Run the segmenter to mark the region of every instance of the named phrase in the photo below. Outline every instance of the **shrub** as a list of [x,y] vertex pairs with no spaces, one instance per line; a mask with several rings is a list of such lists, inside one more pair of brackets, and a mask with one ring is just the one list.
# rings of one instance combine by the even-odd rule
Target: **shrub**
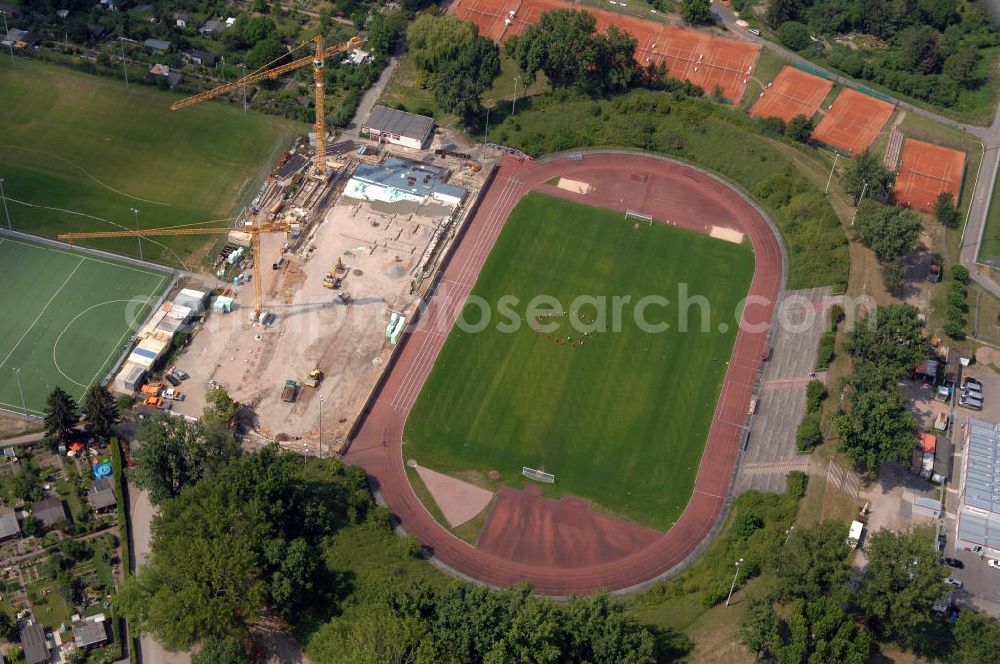
[[965,266],[959,265],[954,265],[951,270],[953,279],[964,284],[968,283],[970,276],[969,270]]
[[786,477],[786,493],[791,497],[797,499],[801,499],[805,494],[808,482],[808,475],[801,471],[791,471]]
[[834,332],[837,330],[840,324],[845,319],[845,309],[839,304],[833,304],[830,309],[830,316],[829,331]]
[[949,293],[947,300],[947,304],[949,309],[953,307],[964,312],[967,308],[966,299],[964,295],[954,291]]
[[806,48],[810,45],[811,41],[808,29],[805,25],[796,21],[787,21],[781,25],[778,31],[778,38],[781,43],[791,49],[796,51],[800,51]]
[[822,435],[819,418],[815,413],[810,413],[803,419],[798,428],[796,436],[798,448],[800,452],[808,451],[820,444],[822,441]]
[[836,336],[835,332],[831,331],[823,334],[820,338],[817,355],[816,369],[820,371],[826,370],[832,362],[835,356],[835,350]]
[[964,326],[961,321],[948,319],[944,324],[943,329],[946,335],[953,339],[960,340],[965,339]]
[[829,393],[827,387],[821,381],[813,379],[807,384],[806,397],[806,402],[807,412],[818,412],[822,407],[822,402],[827,398]]

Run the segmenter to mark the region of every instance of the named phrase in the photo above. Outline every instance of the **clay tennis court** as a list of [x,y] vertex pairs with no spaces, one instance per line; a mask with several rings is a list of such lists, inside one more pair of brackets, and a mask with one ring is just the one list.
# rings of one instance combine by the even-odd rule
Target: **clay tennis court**
[[956,204],[958,203],[966,156],[963,152],[913,139],[907,137],[903,146],[901,165],[895,182],[894,195],[898,203],[922,212],[933,212],[938,195],[943,192],[950,192]]
[[538,22],[542,14],[560,8],[583,9],[595,16],[598,31],[602,32],[612,25],[618,26],[637,39],[636,58],[640,65],[665,62],[671,76],[689,81],[712,95],[719,85],[723,97],[731,101],[740,101],[760,52],[760,46],[751,43],[721,38],[693,30],[687,30],[624,14],[582,6],[562,0],[457,0],[450,9],[457,17],[475,23],[482,34],[501,44],[511,36],[520,34],[530,25]]
[[812,139],[839,149],[853,155],[862,152],[870,146],[893,113],[895,108],[893,104],[875,98],[846,87],[840,92],[824,115],[811,135]]
[[766,118],[777,117],[787,123],[800,114],[811,119],[833,87],[832,81],[805,72],[795,67],[785,65],[772,82],[761,94],[750,110],[750,116]]
[[[560,157],[534,163],[507,156],[444,268],[438,284],[413,330],[406,337],[344,459],[367,470],[403,529],[423,542],[442,565],[483,583],[499,587],[526,580],[538,591],[552,596],[629,588],[653,579],[688,559],[710,535],[722,512],[738,458],[745,419],[774,310],[784,282],[782,246],[769,222],[740,194],[709,174],[664,158],[636,154],[588,152],[579,158]],[[628,209],[653,216],[658,221],[709,234],[714,226],[745,232],[753,246],[756,262],[748,299],[689,502],[672,528],[664,534],[591,511],[588,503],[564,496],[560,501],[540,497],[536,491],[501,491],[480,537],[481,549],[471,546],[441,527],[414,493],[405,474],[402,432],[408,415],[512,208],[531,190],[622,212]],[[560,176],[593,185],[587,194],[544,183]]]

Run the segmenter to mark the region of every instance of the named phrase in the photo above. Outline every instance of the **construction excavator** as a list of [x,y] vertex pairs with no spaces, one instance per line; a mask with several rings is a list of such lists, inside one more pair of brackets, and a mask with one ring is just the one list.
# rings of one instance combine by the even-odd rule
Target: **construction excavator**
[[261,233],[286,232],[292,230],[291,224],[286,221],[272,221],[257,225],[247,224],[242,227],[205,227],[179,226],[133,231],[108,231],[67,233],[58,235],[58,239],[73,243],[78,240],[87,239],[137,237],[219,234],[228,234],[235,230],[250,234],[252,239],[253,263],[254,305],[252,321],[259,321],[263,308],[263,298],[260,267],[261,262],[260,237]]
[[275,63],[306,45],[308,41],[290,52],[237,80],[198,94],[179,100],[171,105],[171,110],[176,111],[261,81],[275,79],[283,74],[312,64],[315,90],[315,125],[316,145],[314,161],[316,177],[322,180],[327,178],[327,173],[325,136],[326,132],[325,121],[324,94],[325,60],[335,54],[359,47],[364,44],[364,40],[356,36],[345,42],[324,48],[323,37],[317,34],[313,41],[315,45],[314,55],[304,57],[270,68]]

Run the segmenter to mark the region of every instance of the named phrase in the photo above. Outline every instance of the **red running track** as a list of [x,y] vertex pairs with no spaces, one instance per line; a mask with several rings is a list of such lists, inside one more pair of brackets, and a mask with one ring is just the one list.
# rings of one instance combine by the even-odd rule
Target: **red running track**
[[[490,585],[503,586],[526,580],[539,592],[552,595],[626,589],[651,580],[684,561],[708,537],[723,508],[738,456],[743,424],[784,274],[782,247],[768,221],[736,191],[706,173],[681,164],[644,155],[620,153],[588,153],[581,159],[559,158],[542,162],[523,162],[506,156],[444,272],[440,284],[401,350],[344,459],[365,469],[375,480],[389,508],[400,519],[400,526],[430,548],[437,560],[461,574]],[[714,225],[737,229],[749,235],[757,259],[748,300],[689,503],[673,527],[650,542],[609,562],[578,566],[528,564],[485,552],[458,539],[438,524],[412,491],[404,469],[402,437],[405,421],[434,362],[512,208],[531,189],[623,212],[626,208],[653,216],[657,220],[705,233]],[[589,194],[572,193],[544,183],[559,176],[592,184]]]

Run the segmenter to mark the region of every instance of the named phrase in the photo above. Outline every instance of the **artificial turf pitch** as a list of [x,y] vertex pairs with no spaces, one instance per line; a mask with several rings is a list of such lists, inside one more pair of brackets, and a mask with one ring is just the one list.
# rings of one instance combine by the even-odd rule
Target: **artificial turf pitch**
[[[523,465],[555,474],[556,484],[545,489],[549,496],[564,492],[592,499],[599,507],[657,528],[667,528],[679,517],[689,499],[737,331],[741,301],[747,294],[755,265],[751,245],[730,243],[662,224],[626,223],[622,214],[530,192],[512,212],[472,291],[494,309],[491,324],[479,333],[453,328],[406,423],[404,455],[430,468],[451,473],[499,471],[501,484],[523,485]],[[608,331],[583,335],[569,323],[570,303],[579,295],[607,296]],[[702,295],[710,304],[710,326],[702,332],[700,307],[690,307],[688,331],[679,330],[678,286],[686,282],[689,296]],[[670,305],[652,305],[644,311],[648,323],[668,322],[670,329],[653,334],[634,323],[635,305],[642,297],[655,294],[668,298]],[[526,320],[526,304],[538,294],[555,296],[563,314]],[[524,322],[514,332],[501,331],[497,305],[502,295],[520,299],[513,308]],[[623,305],[621,331],[613,331],[612,296],[631,296],[631,303]],[[577,317],[587,323],[598,322],[594,306],[583,306]],[[480,319],[480,306],[468,304],[463,319],[472,324]],[[547,333],[539,330],[544,323],[555,323],[559,330]]]
[[149,314],[151,305],[170,283],[170,273],[162,271],[4,236],[0,238],[0,365],[0,408],[17,413],[23,410],[14,369],[19,369],[25,404],[30,414],[41,415],[48,394],[57,385],[79,401],[89,386],[103,378],[133,333]]

